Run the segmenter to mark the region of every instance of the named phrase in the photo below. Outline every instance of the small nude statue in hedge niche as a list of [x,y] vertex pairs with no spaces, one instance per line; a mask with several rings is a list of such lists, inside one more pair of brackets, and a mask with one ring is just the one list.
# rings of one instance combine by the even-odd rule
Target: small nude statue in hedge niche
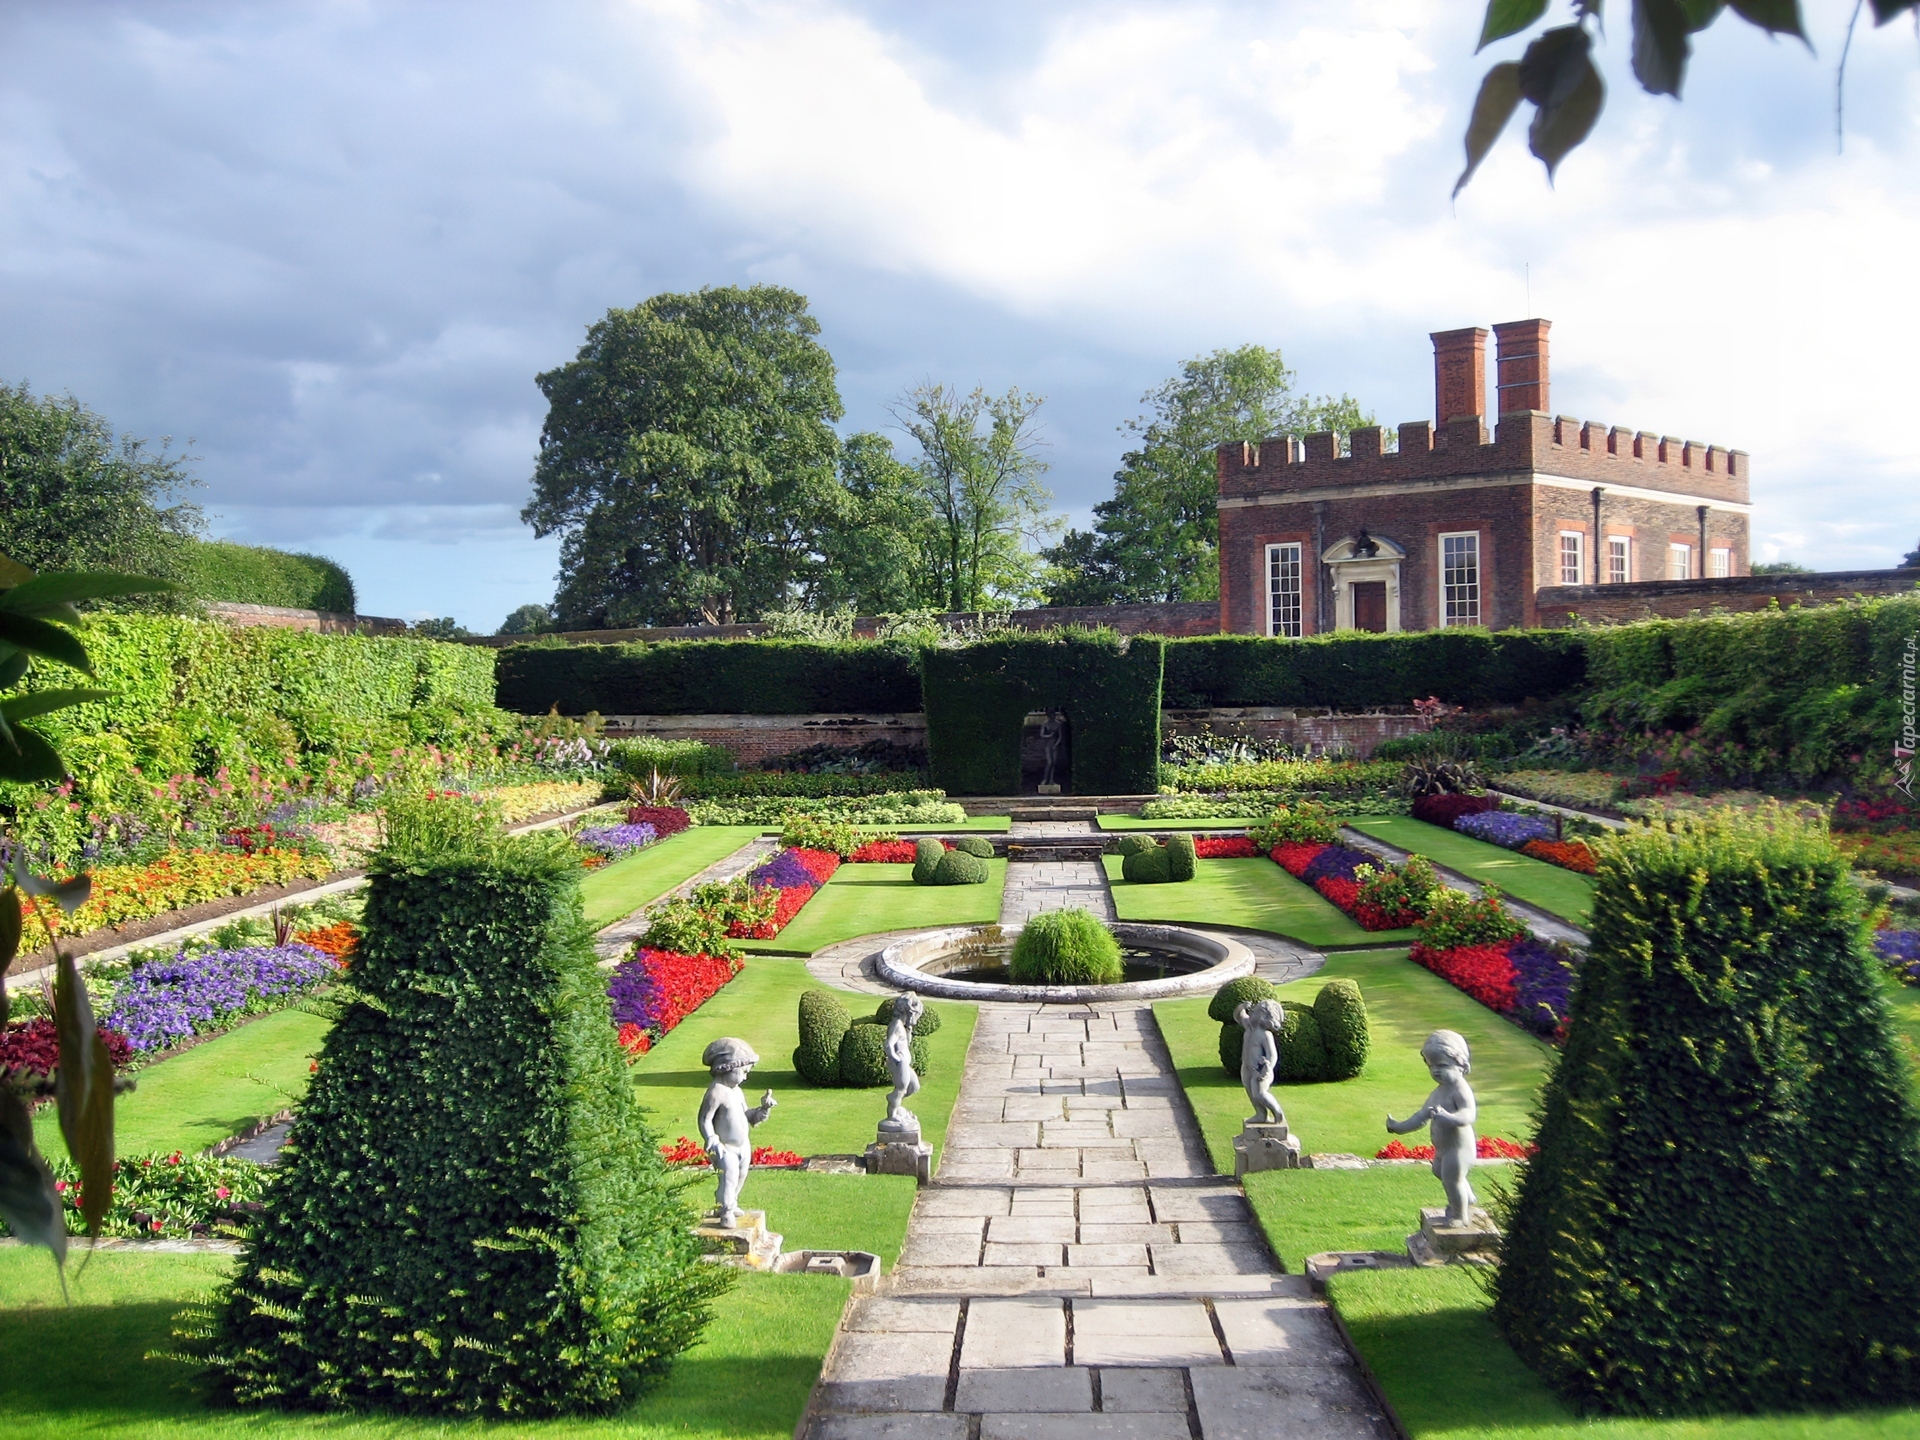
[[745,1041],[729,1037],[712,1041],[702,1053],[702,1062],[709,1066],[712,1079],[700,1105],[696,1122],[717,1176],[716,1206],[722,1227],[734,1228],[739,1218],[739,1196],[752,1161],[751,1127],[763,1122],[777,1103],[770,1089],[764,1092],[760,1105],[747,1109],[741,1087],[759,1057]]
[[1466,1077],[1472,1067],[1465,1037],[1450,1030],[1435,1030],[1424,1042],[1421,1053],[1436,1084],[1423,1106],[1404,1121],[1397,1121],[1389,1114],[1385,1123],[1389,1134],[1409,1134],[1430,1122],[1435,1155],[1431,1170],[1440,1179],[1447,1197],[1447,1224],[1466,1225],[1476,1198],[1467,1178],[1476,1157],[1476,1138],[1473,1126],[1478,1114],[1475,1097]]
[[884,1052],[887,1069],[892,1085],[888,1098],[888,1111],[882,1129],[919,1132],[918,1118],[905,1109],[905,1101],[920,1090],[920,1080],[912,1065],[911,1044],[914,1030],[925,1014],[925,1003],[918,994],[904,993],[893,998],[889,1010],[889,1020]]
[[1284,1008],[1278,1000],[1267,998],[1256,1001],[1243,1002],[1234,1010],[1233,1021],[1243,1029],[1240,1080],[1255,1111],[1246,1124],[1284,1124],[1284,1115],[1271,1087],[1278,1066],[1278,1039],[1285,1022]]

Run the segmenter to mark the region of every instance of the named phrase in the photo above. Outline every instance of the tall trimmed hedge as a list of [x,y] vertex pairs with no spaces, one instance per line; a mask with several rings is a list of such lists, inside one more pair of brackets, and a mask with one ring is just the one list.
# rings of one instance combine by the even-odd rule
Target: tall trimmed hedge
[[556,705],[562,714],[793,714],[835,712],[913,713],[922,707],[912,648],[894,642],[732,641],[683,641],[610,645],[520,644],[499,650],[497,704],[522,714],[545,714]]
[[1593,903],[1592,948],[1576,982],[1568,1040],[1542,1095],[1538,1155],[1521,1173],[1495,1286],[1494,1319],[1521,1357],[1561,1394],[1590,1409],[1658,1413],[1880,1404],[1920,1399],[1920,1110],[1867,942],[1859,894],[1824,831],[1776,816],[1632,831],[1604,851]]
[[1431,696],[1459,705],[1474,706],[1550,697],[1580,686],[1585,676],[1584,636],[1579,632],[1562,630],[1502,631],[1454,629],[1377,635],[1351,632],[1295,640],[1230,634],[1189,638],[1168,643],[1164,687],[1167,705],[1174,707],[1299,706],[1356,709],[1405,704]]
[[1161,676],[1166,643],[1158,637],[1122,637],[1106,633],[1055,632],[1001,636],[958,648],[929,648],[920,655],[932,782],[951,794],[1019,794],[1021,786],[1021,739],[1027,713],[1058,707],[1069,717],[1070,787],[1079,794],[1151,793],[1157,786],[1160,739]]
[[612,1411],[628,1403],[696,1341],[729,1272],[699,1263],[688,1210],[635,1101],[580,901],[578,860],[562,845],[531,838],[484,853],[411,863],[390,857],[372,878],[354,981],[366,1000],[349,1005],[328,1036],[254,1242],[226,1293],[210,1343],[216,1391],[240,1402],[323,1409],[378,1405],[407,1411],[506,1417]]
[[187,553],[186,582],[191,593],[201,599],[353,614],[357,606],[354,587],[348,572],[334,561],[317,555],[223,541],[195,542]]

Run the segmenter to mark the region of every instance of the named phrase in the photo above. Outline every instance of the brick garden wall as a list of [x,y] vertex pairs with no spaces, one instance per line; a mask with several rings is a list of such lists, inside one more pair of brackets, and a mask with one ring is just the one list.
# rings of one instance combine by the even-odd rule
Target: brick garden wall
[[1625,622],[1653,617],[1679,618],[1716,610],[1742,612],[1766,609],[1771,605],[1815,605],[1850,599],[1855,596],[1905,594],[1920,584],[1920,569],[1898,569],[1780,576],[1745,576],[1722,579],[1549,587],[1537,593],[1538,625],[1550,627],[1579,623]]

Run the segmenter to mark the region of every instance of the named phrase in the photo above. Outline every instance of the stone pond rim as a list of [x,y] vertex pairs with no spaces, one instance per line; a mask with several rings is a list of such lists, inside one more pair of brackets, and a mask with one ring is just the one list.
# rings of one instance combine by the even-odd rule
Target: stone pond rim
[[1211,993],[1228,981],[1254,974],[1256,961],[1253,951],[1233,938],[1171,925],[1121,922],[1109,926],[1122,945],[1166,950],[1194,964],[1189,972],[1152,980],[1110,984],[1038,985],[984,983],[948,978],[942,971],[967,967],[981,944],[1002,945],[1017,939],[1022,927],[995,925],[953,927],[910,935],[883,948],[875,963],[876,977],[891,985],[940,998],[981,1002],[1070,1004],[1120,1000],[1150,1000]]

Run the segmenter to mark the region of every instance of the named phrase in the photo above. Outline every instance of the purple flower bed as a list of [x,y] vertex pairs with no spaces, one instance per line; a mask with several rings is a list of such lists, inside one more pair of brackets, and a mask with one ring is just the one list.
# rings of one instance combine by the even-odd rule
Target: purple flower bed
[[1489,811],[1476,814],[1463,815],[1455,820],[1453,828],[1474,838],[1516,850],[1535,840],[1552,840],[1555,834],[1554,824],[1540,817],[1497,811]]
[[1307,865],[1300,878],[1309,883],[1328,878],[1355,881],[1357,868],[1362,865],[1371,865],[1379,869],[1388,863],[1376,855],[1335,844],[1326,847]]
[[158,1050],[226,1024],[240,1016],[270,1008],[265,1002],[309,990],[338,974],[334,960],[305,944],[293,943],[283,946],[224,950],[140,965],[116,989],[104,1024],[125,1034],[136,1053]]
[[1512,942],[1507,955],[1514,969],[1516,1001],[1511,1018],[1540,1036],[1552,1036],[1569,1016],[1571,993],[1582,954],[1564,943],[1548,943],[1529,936]]
[[806,867],[792,849],[787,849],[754,870],[747,877],[753,887],[770,887],[783,890],[801,887],[817,888],[820,883]]
[[623,824],[582,828],[574,834],[574,840],[586,849],[615,858],[652,844],[659,838],[656,828],[650,824]]
[[1887,930],[1876,931],[1873,942],[1876,953],[1891,968],[1897,971],[1908,984],[1920,984],[1920,930]]

